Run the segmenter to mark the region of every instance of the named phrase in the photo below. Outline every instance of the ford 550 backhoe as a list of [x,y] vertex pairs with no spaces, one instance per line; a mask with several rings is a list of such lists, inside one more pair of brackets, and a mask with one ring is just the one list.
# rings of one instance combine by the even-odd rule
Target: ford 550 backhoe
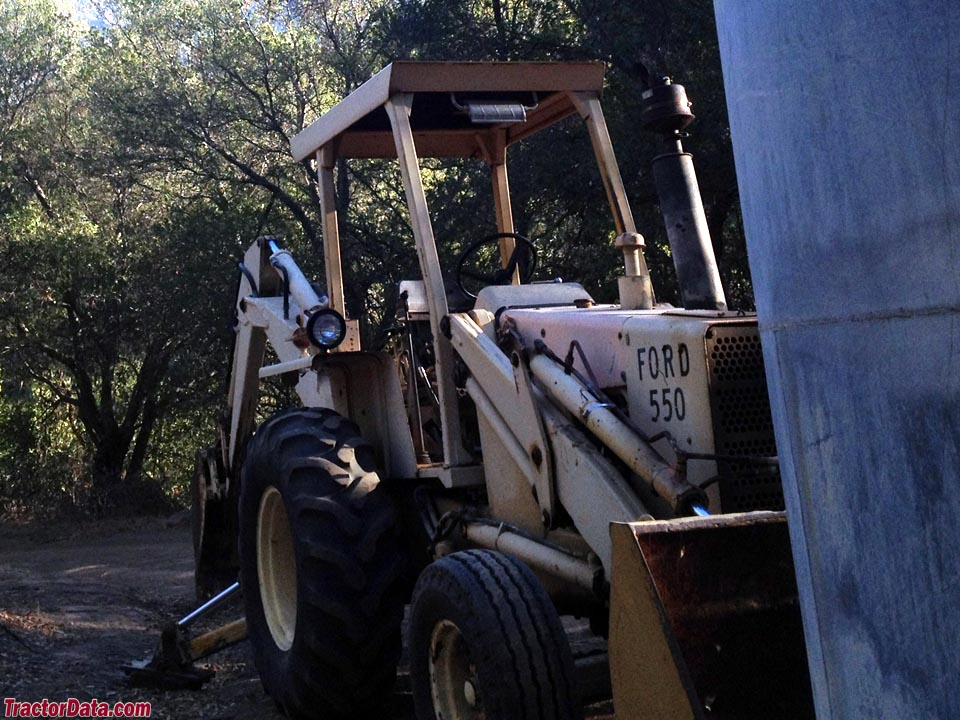
[[[200,455],[196,484],[198,579],[206,585],[239,570],[249,634],[265,690],[294,718],[352,718],[382,714],[397,675],[404,611],[413,698],[418,719],[566,719],[581,716],[578,679],[560,615],[587,617],[594,632],[607,638],[616,717],[640,719],[812,717],[808,675],[756,317],[727,310],[690,155],[681,149],[681,132],[693,118],[683,88],[664,80],[647,89],[640,125],[663,136],[666,147],[652,162],[684,307],[658,304],[600,106],[604,66],[596,63],[393,63],[292,139],[293,158],[315,162],[323,216],[325,290],[308,280],[289,252],[263,237],[245,253],[236,305],[238,319],[228,403],[216,445]],[[514,232],[505,155],[509,147],[571,116],[581,118],[589,136],[612,213],[611,236],[623,262],[618,305],[600,305],[576,282],[536,282],[537,242]],[[421,274],[400,284],[399,327],[389,351],[362,350],[357,321],[346,319],[334,179],[337,158],[381,158],[399,163]],[[497,232],[467,239],[456,267],[442,269],[418,162],[424,157],[472,158],[490,168]],[[294,386],[302,404],[255,425],[260,382],[278,374]]]

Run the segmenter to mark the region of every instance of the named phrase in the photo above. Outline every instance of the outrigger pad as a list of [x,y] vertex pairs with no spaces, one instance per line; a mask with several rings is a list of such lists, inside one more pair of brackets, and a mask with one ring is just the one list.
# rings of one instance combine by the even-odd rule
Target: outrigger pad
[[185,689],[198,690],[215,675],[214,671],[208,669],[195,667],[192,663],[189,643],[175,624],[170,624],[163,628],[159,646],[153,657],[142,661],[132,661],[122,667],[133,686],[173,690]]
[[813,720],[814,712],[792,555],[784,512],[754,512],[705,517],[611,525],[613,548],[611,600],[610,650],[615,709],[618,719],[669,720],[722,718],[726,720],[760,719]]
[[200,690],[203,684],[213,678],[216,673],[212,670],[192,666],[181,669],[162,669],[151,666],[150,661],[133,661],[122,668],[129,678],[130,684],[136,687],[152,688],[163,690]]

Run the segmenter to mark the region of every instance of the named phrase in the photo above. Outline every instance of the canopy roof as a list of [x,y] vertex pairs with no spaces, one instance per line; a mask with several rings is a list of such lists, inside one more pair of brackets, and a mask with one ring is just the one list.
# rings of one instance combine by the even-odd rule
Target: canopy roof
[[[422,62],[400,61],[390,64],[292,139],[291,150],[297,162],[313,155],[333,140],[336,156],[362,158],[394,158],[396,154],[391,126],[384,106],[393,95],[413,94],[411,122],[418,155],[422,157],[470,157],[483,155],[482,146],[492,147],[495,136],[505,134],[508,145],[560,120],[576,110],[568,92],[599,95],[602,91],[604,66],[601,62],[556,63],[544,62]],[[519,102],[537,107],[528,111],[526,122],[494,125],[475,124],[454,106],[450,93],[455,93],[459,103],[469,99]]]

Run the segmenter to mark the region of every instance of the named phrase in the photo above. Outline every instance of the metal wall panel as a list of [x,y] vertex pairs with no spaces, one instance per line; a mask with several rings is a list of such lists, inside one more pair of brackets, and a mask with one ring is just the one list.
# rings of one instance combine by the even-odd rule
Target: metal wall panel
[[960,3],[921,0],[715,0],[717,21],[740,190],[801,598],[818,718],[955,718],[960,693],[960,362]]

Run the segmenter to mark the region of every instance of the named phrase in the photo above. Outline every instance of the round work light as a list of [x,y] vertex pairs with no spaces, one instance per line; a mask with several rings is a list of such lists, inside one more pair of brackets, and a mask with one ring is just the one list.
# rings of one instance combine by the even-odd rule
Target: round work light
[[332,309],[327,308],[318,311],[311,315],[307,322],[306,329],[307,336],[313,344],[320,348],[328,350],[335,348],[342,342],[346,334],[346,322],[342,315]]

